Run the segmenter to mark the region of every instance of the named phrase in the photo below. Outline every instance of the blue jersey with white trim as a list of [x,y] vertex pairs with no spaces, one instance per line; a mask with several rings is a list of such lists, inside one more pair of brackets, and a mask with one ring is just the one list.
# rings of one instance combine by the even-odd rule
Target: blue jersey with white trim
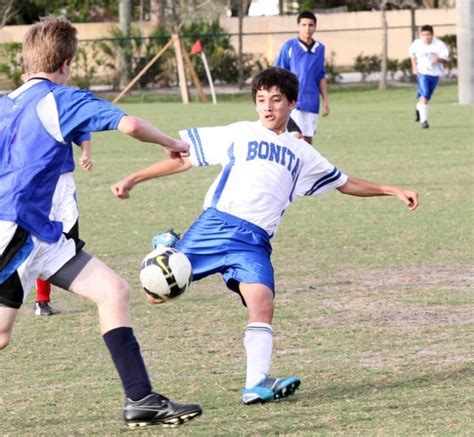
[[287,132],[279,135],[263,126],[260,121],[255,122],[239,122],[226,126],[188,129],[180,132],[180,137],[191,144],[190,157],[193,166],[205,166],[218,164],[222,165],[222,170],[207,192],[204,203],[204,209],[211,207],[250,222],[264,229],[270,236],[274,235],[284,212],[291,202],[298,196],[314,196],[324,193],[342,185],[346,182],[348,177],[323,157],[310,145]]
[[47,80],[33,79],[0,100],[0,220],[13,221],[40,239],[49,243],[59,240],[62,230],[62,224],[49,219],[53,195],[58,179],[73,140],[89,132],[116,129],[124,113],[110,103],[97,98],[88,92],[53,83]]
[[275,63],[276,66],[283,68],[292,72],[298,77],[299,83],[299,89],[297,101],[297,109],[300,110],[313,113],[319,113],[320,99],[320,91],[319,82],[325,78],[325,49],[324,45],[316,41],[310,49],[297,38],[295,38],[286,42],[282,47]]

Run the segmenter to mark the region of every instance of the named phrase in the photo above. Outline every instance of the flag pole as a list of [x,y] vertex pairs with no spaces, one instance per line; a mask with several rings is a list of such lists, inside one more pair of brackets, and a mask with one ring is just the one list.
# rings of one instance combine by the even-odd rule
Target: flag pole
[[216,98],[213,82],[212,78],[208,64],[206,56],[203,50],[200,52],[208,80],[210,88],[213,103],[215,104],[217,103]]
[[199,53],[201,54],[201,58],[204,65],[205,70],[209,84],[213,103],[215,104],[217,103],[216,98],[213,81],[205,53],[204,53],[202,45],[200,40],[199,39],[195,41],[194,45],[193,45],[190,53],[191,55]]

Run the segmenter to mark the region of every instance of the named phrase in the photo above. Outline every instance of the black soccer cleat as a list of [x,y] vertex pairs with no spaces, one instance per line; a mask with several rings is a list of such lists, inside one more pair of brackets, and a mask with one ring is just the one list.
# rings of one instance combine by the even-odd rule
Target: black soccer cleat
[[57,313],[57,311],[52,308],[49,302],[43,301],[36,301],[34,305],[34,314],[37,316],[49,316],[53,315]]
[[153,425],[160,425],[174,427],[192,419],[202,414],[202,409],[200,405],[196,404],[181,404],[174,402],[159,394],[153,393],[140,400],[136,401],[126,398],[123,413],[123,417],[128,426],[132,428]]
[[428,129],[430,127],[428,121],[424,121],[421,125],[421,128],[424,129]]
[[419,122],[420,120],[420,115],[419,110],[416,109],[415,114],[415,122]]

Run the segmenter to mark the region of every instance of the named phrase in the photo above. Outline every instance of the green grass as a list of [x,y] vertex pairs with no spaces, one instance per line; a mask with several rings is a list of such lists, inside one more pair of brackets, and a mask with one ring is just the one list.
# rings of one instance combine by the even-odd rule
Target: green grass
[[[473,355],[472,347],[473,169],[474,107],[458,105],[456,86],[439,86],[430,109],[431,129],[423,131],[413,121],[414,87],[390,89],[383,93],[375,90],[355,90],[332,93],[332,114],[321,122],[316,148],[347,174],[415,188],[420,193],[421,205],[413,214],[394,198],[359,199],[334,193],[315,199],[298,199],[286,213],[273,244],[277,286],[273,371],[275,375],[299,374],[304,381],[296,396],[285,402],[245,408],[240,402],[245,362],[242,338],[247,316],[237,297],[226,290],[219,276],[196,282],[188,293],[175,302],[155,307],[145,304],[138,282],[138,264],[150,247],[151,236],[171,225],[182,231],[198,216],[206,190],[218,169],[200,169],[138,186],[129,201],[118,202],[110,193],[109,186],[124,175],[163,157],[162,150],[112,133],[94,135],[95,170],[91,175],[76,171],[81,211],[81,232],[89,250],[120,272],[133,285],[132,308],[136,333],[156,388],[176,399],[203,403],[204,416],[178,429],[150,428],[133,432],[137,435],[202,436],[427,435],[472,435]],[[0,436],[75,435],[117,436],[129,432],[121,421],[122,391],[100,336],[94,305],[57,289],[52,298],[61,315],[39,319],[32,316],[33,293],[20,311],[11,345],[0,353]],[[257,117],[251,102],[229,102],[214,104],[147,103],[122,105],[129,114],[146,117],[173,135],[185,127],[222,124]]]

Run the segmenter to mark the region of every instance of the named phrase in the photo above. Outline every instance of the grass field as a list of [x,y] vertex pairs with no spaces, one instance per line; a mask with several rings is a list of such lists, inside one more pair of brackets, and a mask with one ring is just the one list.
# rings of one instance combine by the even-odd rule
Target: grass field
[[[432,435],[473,435],[472,409],[474,380],[472,267],[473,255],[473,162],[474,108],[457,104],[457,89],[450,84],[438,88],[431,107],[431,129],[423,131],[413,122],[414,88],[389,89],[385,92],[348,90],[332,93],[332,115],[322,121],[316,144],[320,152],[348,174],[417,189],[422,203],[417,211],[410,212],[394,198],[359,199],[334,193],[315,199],[299,199],[286,213],[273,244],[277,286],[273,375],[299,374],[303,382],[296,396],[285,402],[247,407],[240,403],[245,361],[242,339],[247,316],[237,297],[227,290],[218,276],[194,284],[188,294],[174,302],[155,307],[146,304],[138,282],[138,267],[155,233],[173,225],[182,232],[200,212],[203,197],[218,168],[200,169],[138,186],[129,201],[116,201],[108,187],[124,175],[164,156],[161,151],[114,133],[96,134],[94,140],[95,170],[89,175],[78,169],[76,175],[81,211],[81,232],[89,250],[120,272],[133,285],[132,306],[135,328],[156,389],[178,400],[203,403],[204,416],[178,429],[149,428],[132,432],[136,435],[199,436]],[[52,301],[62,314],[40,319],[32,316],[33,292],[20,312],[10,347],[0,353],[0,436],[81,435],[115,436],[130,433],[121,420],[122,390],[99,332],[95,306],[63,291],[55,290]],[[226,102],[218,105],[157,103],[122,105],[129,114],[145,116],[174,136],[184,127],[222,124],[257,117],[250,102]]]

